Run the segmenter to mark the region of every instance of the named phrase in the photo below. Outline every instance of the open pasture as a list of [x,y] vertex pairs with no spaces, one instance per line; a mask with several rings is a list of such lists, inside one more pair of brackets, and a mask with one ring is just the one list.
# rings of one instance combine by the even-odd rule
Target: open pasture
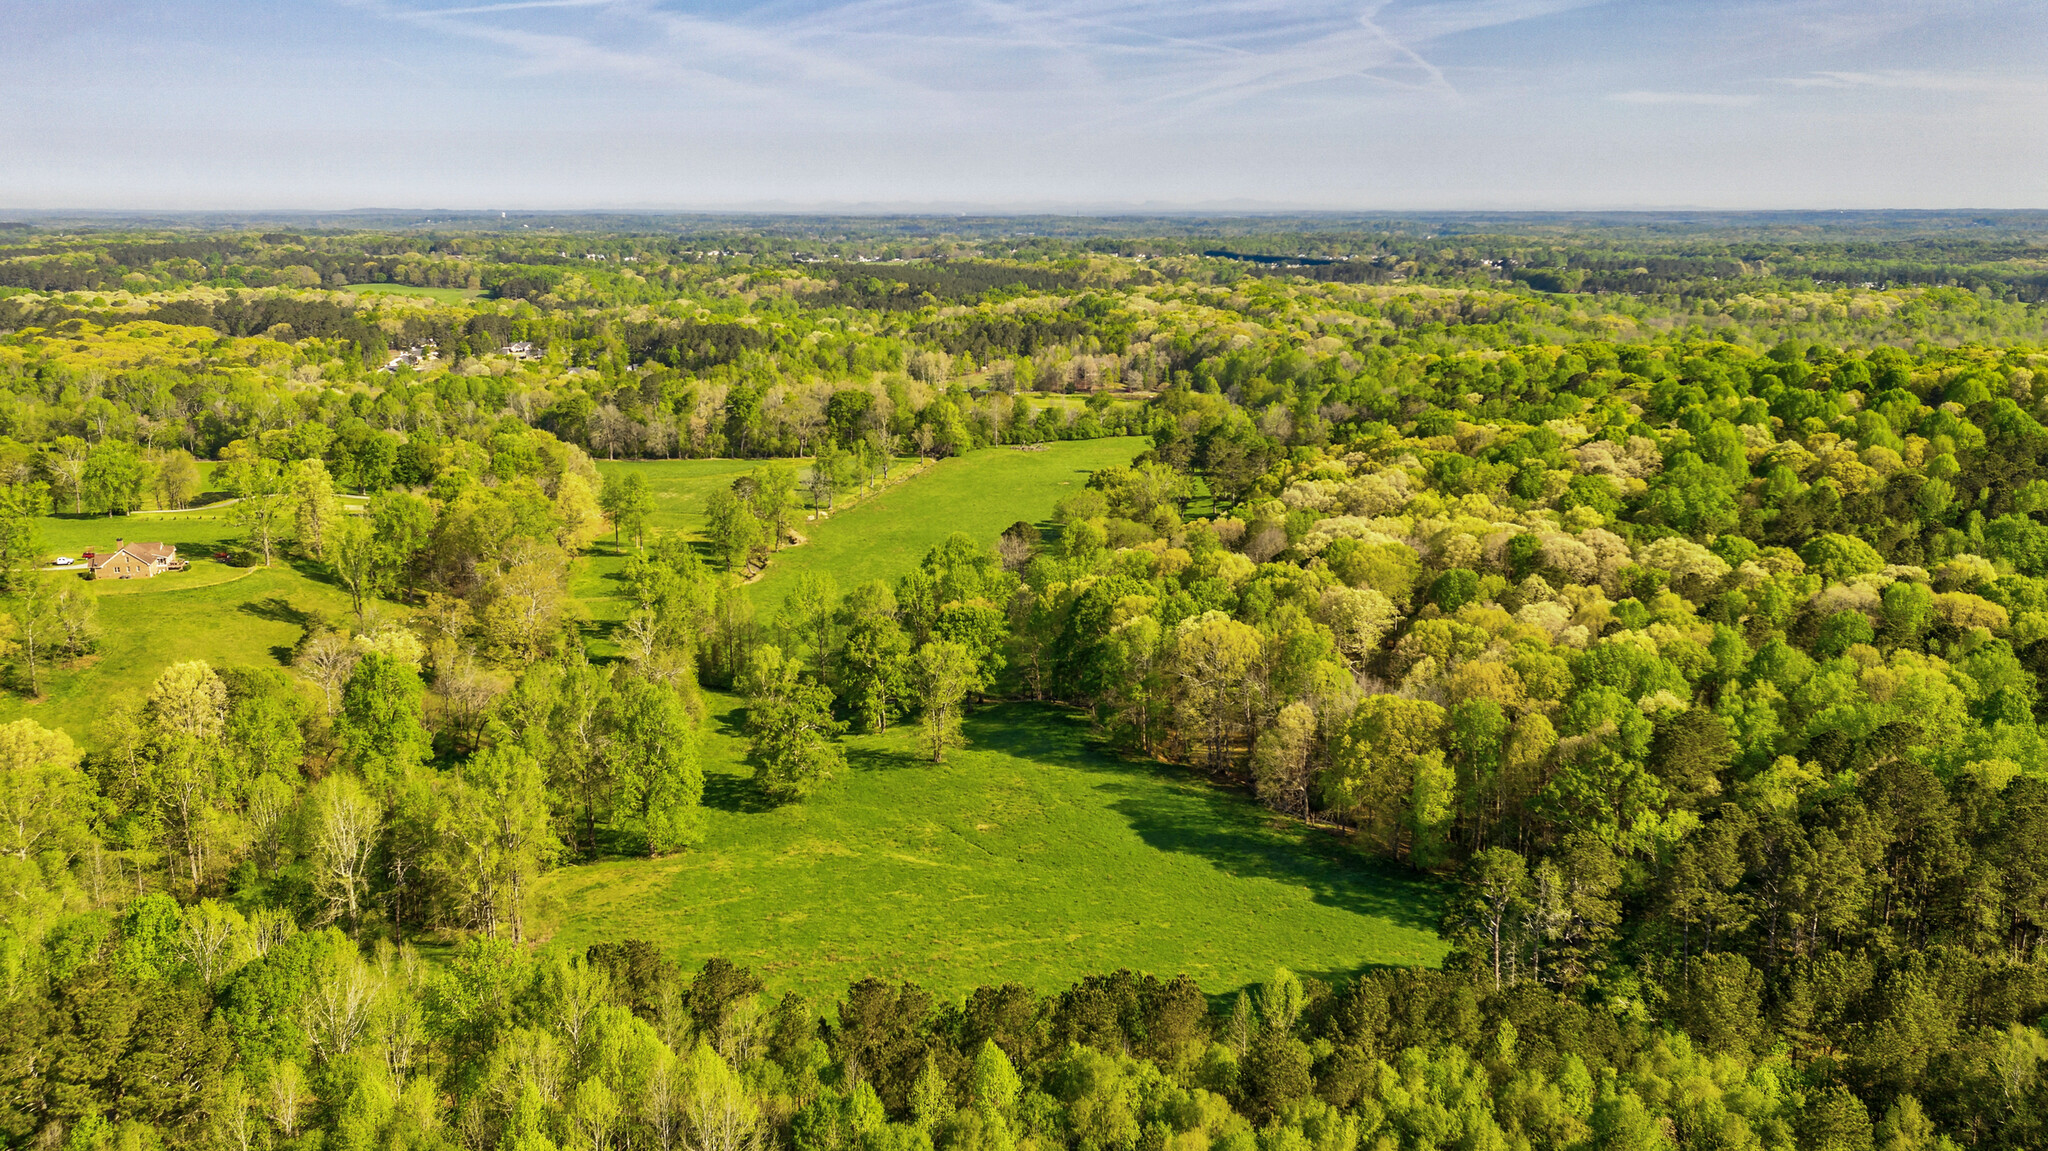
[[[891,580],[916,567],[928,550],[959,530],[991,545],[1004,528],[1020,520],[1043,525],[1060,498],[1082,486],[1094,469],[1128,463],[1147,443],[1141,437],[1051,443],[1044,452],[992,447],[942,461],[825,519],[797,521],[806,543],[777,552],[751,592],[757,610],[772,616],[803,572],[825,572],[844,590],[874,579]],[[704,500],[710,492],[761,465],[756,460],[689,460],[685,461],[598,461],[601,475],[637,473],[643,476],[654,505],[650,528],[701,536]],[[624,559],[608,537],[573,570],[571,588],[600,629],[626,615],[628,606],[619,596]],[[802,469],[808,460],[782,461]],[[597,650],[609,652],[601,639]]]
[[775,990],[794,988],[823,1003],[861,976],[909,979],[948,996],[1008,980],[1051,991],[1085,974],[1125,968],[1167,976],[1186,972],[1213,994],[1267,979],[1277,963],[1326,979],[1378,964],[1436,964],[1446,950],[1433,931],[1439,909],[1431,886],[1371,865],[1339,837],[1292,823],[1172,766],[1114,758],[1095,743],[1081,717],[1035,705],[999,705],[968,717],[969,746],[937,766],[916,754],[913,729],[849,737],[849,771],[800,804],[768,807],[745,768],[741,702],[713,695],[705,742],[707,833],[702,845],[669,858],[606,861],[558,869],[541,880],[542,917],[558,941],[577,948],[602,940],[648,938],[688,965],[718,955],[755,968]]
[[824,521],[800,525],[809,542],[776,555],[754,588],[754,603],[766,614],[778,609],[802,573],[829,573],[842,591],[875,579],[891,580],[916,567],[927,551],[957,530],[991,546],[1003,530],[1019,520],[1043,526],[1061,498],[1085,486],[1089,475],[1099,468],[1127,464],[1148,445],[1143,437],[1121,437],[1052,443],[1042,451],[1021,451],[1008,447],[989,448],[938,462],[932,469]]
[[442,304],[456,304],[479,298],[485,294],[479,289],[440,288],[390,283],[367,283],[348,286],[346,290],[363,295],[395,295],[427,299]]
[[695,539],[703,529],[705,500],[710,493],[767,464],[779,462],[800,471],[810,462],[804,459],[771,460],[714,458],[681,460],[596,460],[601,477],[637,475],[642,479],[651,504],[648,526],[651,531],[680,533]]
[[[705,501],[710,493],[770,461],[720,458],[687,460],[595,461],[601,477],[636,475],[642,477],[651,506],[647,525],[651,533],[675,533],[691,540],[701,540]],[[580,602],[595,627],[591,640],[593,654],[610,655],[613,650],[606,636],[610,626],[626,616],[630,604],[622,598],[619,580],[625,568],[625,549],[607,535],[587,554],[573,562],[570,575],[570,595]],[[799,468],[808,461],[788,460],[783,462]]]

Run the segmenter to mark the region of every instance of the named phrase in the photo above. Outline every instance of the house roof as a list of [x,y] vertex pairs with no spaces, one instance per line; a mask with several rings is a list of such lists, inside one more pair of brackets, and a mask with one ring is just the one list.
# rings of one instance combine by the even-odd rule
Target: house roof
[[89,555],[88,565],[95,570],[120,555],[125,554],[149,564],[175,558],[177,547],[166,542],[129,542],[111,551]]

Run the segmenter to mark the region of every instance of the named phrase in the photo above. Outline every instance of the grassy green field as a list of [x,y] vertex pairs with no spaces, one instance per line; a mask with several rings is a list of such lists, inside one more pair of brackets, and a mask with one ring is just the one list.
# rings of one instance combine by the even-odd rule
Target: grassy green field
[[[614,859],[552,872],[540,885],[541,920],[574,948],[604,939],[647,938],[687,962],[720,954],[759,969],[772,985],[824,998],[865,974],[912,979],[947,995],[1005,980],[1053,990],[1084,974],[1125,967],[1165,975],[1185,972],[1216,993],[1268,978],[1277,956],[1308,975],[1339,976],[1376,964],[1434,964],[1443,958],[1433,886],[1367,865],[1342,839],[1293,824],[1170,766],[1118,760],[1088,739],[1085,722],[1058,709],[1008,704],[969,718],[971,746],[937,767],[917,757],[908,731],[850,738],[850,772],[801,805],[768,808],[745,769],[738,703],[716,695],[706,737],[708,836],[702,847],[666,860]],[[803,572],[828,571],[842,588],[902,574],[954,530],[990,540],[1015,520],[1039,523],[1096,468],[1130,461],[1142,440],[1059,442],[1043,453],[992,449],[949,460],[827,520],[801,524],[809,542],[778,554],[753,593],[763,615],[771,615]],[[656,498],[655,527],[695,534],[705,494],[753,465],[740,461],[600,463],[602,472],[638,470]],[[600,625],[625,613],[613,579],[623,562],[613,553],[579,561],[574,587]]]
[[[655,532],[673,532],[695,540],[702,533],[704,500],[713,491],[767,462],[762,460],[704,459],[696,460],[596,461],[601,476],[637,474],[643,478],[652,506],[648,525]],[[619,596],[625,554],[606,537],[587,555],[575,561],[570,573],[570,594],[581,602],[593,625],[590,630],[593,654],[610,655],[614,651],[607,637],[609,626],[627,615],[628,603]],[[799,467],[804,460],[783,461]]]
[[182,556],[210,556],[222,542],[241,538],[241,530],[230,520],[228,507],[213,511],[195,511],[113,517],[63,515],[38,517],[37,528],[49,556],[68,555],[78,559],[85,550],[112,549],[118,539],[176,543]]
[[420,297],[444,304],[454,304],[481,297],[484,293],[480,290],[470,289],[439,288],[387,283],[350,285],[347,290],[361,294],[384,294]]
[[[1016,520],[1043,524],[1060,498],[1084,484],[1089,473],[1102,467],[1127,463],[1145,447],[1143,438],[1124,438],[1059,442],[1039,453],[995,447],[944,460],[822,521],[800,521],[797,526],[808,542],[778,552],[752,590],[755,606],[767,617],[777,610],[802,572],[828,571],[843,591],[874,578],[889,580],[915,567],[930,548],[958,530],[990,543]],[[642,474],[654,503],[650,526],[694,537],[701,529],[704,497],[762,462],[741,460],[694,460],[686,461],[598,461],[600,474]],[[572,593],[585,604],[600,637],[609,623],[625,617],[628,605],[617,596],[624,557],[605,542],[572,571]],[[607,654],[607,642],[599,638],[594,649]],[[784,461],[802,468],[806,460]]]
[[[207,558],[241,534],[225,507],[123,517],[57,515],[38,520],[47,555],[81,557],[84,551],[113,547],[117,539],[170,542],[191,562],[191,570],[146,581],[96,582],[103,638],[99,654],[77,667],[56,669],[46,680],[40,703],[12,694],[0,699],[0,721],[28,715],[86,741],[104,699],[141,693],[168,664],[197,657],[221,666],[279,666],[310,621],[339,621],[347,612],[347,599],[322,571],[280,563],[266,572],[227,568]],[[874,578],[891,579],[915,566],[926,550],[957,529],[990,540],[1016,519],[1042,522],[1060,497],[1082,483],[1094,468],[1128,461],[1143,445],[1137,438],[1058,443],[1043,453],[992,449],[945,461],[827,520],[800,524],[810,541],[778,554],[754,589],[755,602],[767,614],[777,608],[800,572],[829,571],[843,589]],[[694,535],[701,525],[703,497],[760,461],[699,460],[599,463],[601,472],[637,470],[647,476],[655,504],[654,527]],[[616,578],[624,559],[606,546],[575,564],[571,589],[592,617],[595,655],[608,655],[607,624],[626,614]],[[83,579],[82,575],[50,572],[49,579]]]
[[991,546],[1003,530],[1019,520],[1045,524],[1058,500],[1085,485],[1088,475],[1099,468],[1129,463],[1147,444],[1141,437],[1056,442],[1040,453],[996,447],[941,461],[925,473],[825,521],[800,525],[810,541],[776,556],[754,588],[753,600],[759,610],[772,615],[804,572],[828,572],[843,591],[873,579],[891,580],[916,566],[929,549],[959,530]]
[[[12,691],[0,697],[0,722],[28,716],[90,745],[95,722],[108,701],[125,696],[139,697],[169,663],[201,658],[218,667],[281,667],[309,623],[341,621],[350,611],[348,599],[322,570],[281,560],[269,569],[235,568],[209,558],[224,544],[243,539],[226,508],[116,517],[61,515],[41,517],[37,524],[47,556],[67,555],[80,561],[77,571],[47,571],[39,578],[84,581],[99,600],[98,619],[102,636],[98,652],[74,666],[55,667],[44,679],[44,699],[33,702]],[[190,569],[135,581],[87,581],[82,560],[83,551],[112,549],[117,540],[172,542]]]
[[[555,871],[540,884],[540,918],[566,944],[643,936],[688,961],[720,953],[760,969],[776,988],[795,987],[822,999],[868,973],[915,980],[952,995],[982,983],[1012,980],[1051,990],[1082,974],[1125,967],[1167,975],[1186,971],[1214,993],[1266,978],[1277,956],[1309,975],[1336,976],[1370,965],[1440,962],[1433,888],[1367,865],[1339,838],[1296,826],[1172,767],[1118,760],[1089,740],[1084,722],[1050,707],[997,706],[969,719],[970,746],[937,767],[917,758],[908,730],[850,739],[850,770],[803,805],[766,807],[745,770],[736,701],[716,696],[706,737],[708,838],[702,847],[666,860],[613,860]],[[49,553],[74,555],[125,538],[175,542],[193,569],[147,581],[94,583],[104,638],[96,656],[49,673],[42,701],[0,698],[0,722],[27,715],[93,745],[95,723],[113,699],[140,696],[168,663],[201,657],[220,667],[281,667],[308,626],[345,617],[347,598],[315,567],[229,568],[204,558],[238,534],[225,509],[122,518],[46,517],[40,525]],[[1018,518],[1038,523],[1095,468],[1131,459],[1140,440],[1062,443],[1045,452],[985,451],[945,462],[829,519],[802,525],[811,541],[780,554],[756,588],[757,603],[771,612],[800,572],[829,571],[842,587],[903,573],[953,530],[989,539]],[[648,475],[657,528],[696,534],[704,494],[756,465],[751,460],[600,464]],[[613,576],[623,560],[602,552],[577,563],[573,587],[599,622],[623,613]]]
[[820,1001],[861,976],[909,979],[948,995],[1007,980],[1050,991],[1084,974],[1127,968],[1166,976],[1186,972],[1214,994],[1266,979],[1280,958],[1300,973],[1332,978],[1378,964],[1436,964],[1447,950],[1433,930],[1439,911],[1432,886],[1369,865],[1341,838],[1275,818],[1240,795],[1200,782],[1178,767],[1115,759],[1090,740],[1082,718],[1038,705],[1001,705],[968,717],[970,745],[936,766],[916,755],[910,730],[849,738],[850,771],[801,804],[768,808],[740,762],[744,747],[736,701],[714,695],[706,742],[708,831],[703,845],[669,859],[608,861],[559,869],[540,882],[541,917],[559,941],[578,948],[600,940],[648,938],[687,963],[719,954],[755,968],[776,990],[795,988]]
[[[348,598],[337,588],[282,561],[272,568],[232,569],[200,559],[189,572],[168,574],[144,581],[94,581],[102,637],[98,652],[76,666],[56,668],[44,680],[44,698],[37,703],[12,692],[0,698],[0,722],[26,717],[67,732],[83,744],[93,744],[94,723],[112,699],[141,696],[167,665],[202,658],[217,667],[282,667],[310,622],[339,620],[349,612]],[[83,579],[69,573],[45,575],[49,579]]]
[[803,459],[773,461],[753,459],[697,459],[681,460],[595,461],[601,477],[640,475],[653,505],[648,527],[658,531],[678,532],[694,538],[703,528],[705,499],[713,490],[730,485],[733,480],[771,462],[780,462],[798,470],[799,476],[810,461]]

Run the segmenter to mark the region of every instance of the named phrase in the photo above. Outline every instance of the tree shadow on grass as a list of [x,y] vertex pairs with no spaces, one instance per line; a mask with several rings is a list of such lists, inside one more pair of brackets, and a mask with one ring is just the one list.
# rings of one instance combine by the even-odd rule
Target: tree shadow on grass
[[721,734],[734,739],[745,739],[749,735],[746,729],[748,710],[745,706],[734,706],[721,712],[713,711],[707,717],[707,723]]
[[865,748],[848,746],[846,750],[849,769],[858,773],[876,773],[927,768],[932,766],[931,762],[925,757],[898,750]]
[[317,614],[298,607],[281,594],[273,594],[262,599],[245,602],[238,606],[239,611],[270,621],[308,628],[324,623],[323,619]]
[[[778,805],[749,774],[714,770],[705,772],[703,803],[708,808],[729,813],[760,814],[774,810]],[[742,706],[709,713],[704,721],[707,727],[728,738],[746,739],[746,708]]]
[[339,589],[342,585],[339,579],[328,565],[303,557],[289,557],[286,562],[293,571],[310,581]]
[[739,814],[763,814],[773,811],[779,806],[758,784],[751,776],[722,772],[712,772],[705,775],[703,801],[705,807],[723,812]]
[[1265,879],[1308,891],[1315,903],[1433,935],[1439,922],[1441,894],[1435,885],[1363,856],[1357,847],[1336,835],[1290,826],[1275,830],[1272,814],[1239,794],[1191,777],[1185,769],[1116,757],[1089,730],[1084,717],[1030,704],[1007,704],[982,710],[966,720],[972,746],[1031,760],[1054,762],[1101,777],[1099,786],[1146,844],[1158,850],[1201,857],[1229,876]]
[[[269,621],[295,626],[301,630],[300,643],[317,629],[327,626],[327,620],[317,613],[300,608],[280,594],[273,594],[262,599],[245,602],[239,605],[237,610]],[[298,653],[298,643],[273,645],[267,650],[279,666],[290,666]]]
[[[579,629],[586,642],[597,641],[611,642],[623,626],[623,621],[590,619],[581,622]],[[607,657],[593,657],[593,661],[602,664],[613,662],[624,656],[611,656]]]

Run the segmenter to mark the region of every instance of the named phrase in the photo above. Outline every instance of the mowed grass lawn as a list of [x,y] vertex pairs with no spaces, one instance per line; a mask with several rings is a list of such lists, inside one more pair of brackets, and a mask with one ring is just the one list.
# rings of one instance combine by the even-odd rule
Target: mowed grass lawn
[[[234,501],[222,501],[219,505],[172,511],[144,511],[125,516],[59,514],[39,517],[36,522],[46,558],[67,555],[82,562],[83,551],[112,549],[118,540],[166,542],[176,545],[182,558],[204,561],[225,544],[246,545],[246,533],[233,521]],[[367,498],[349,493],[337,493],[345,511],[360,512],[367,508]]]
[[1021,704],[991,706],[967,719],[968,746],[935,766],[916,753],[913,729],[848,738],[850,770],[803,803],[768,807],[744,766],[743,709],[730,697],[714,696],[705,740],[707,833],[701,846],[667,859],[609,861],[558,869],[540,882],[541,919],[558,941],[578,949],[605,940],[647,938],[687,964],[720,955],[757,969],[775,990],[798,989],[817,1002],[842,993],[848,981],[867,976],[912,980],[947,996],[1006,980],[1053,991],[1086,974],[1125,968],[1165,976],[1186,972],[1213,994],[1267,979],[1277,963],[1323,978],[1341,977],[1373,965],[1438,964],[1447,949],[1433,931],[1440,911],[1433,886],[1371,865],[1340,837],[1275,818],[1240,795],[1199,781],[1182,768],[1116,759],[1089,738],[1085,719],[1052,708]]
[[208,558],[224,543],[241,537],[225,510],[106,518],[60,516],[43,518],[38,525],[48,554],[80,557],[83,551],[112,548],[116,539],[173,542],[192,567],[146,580],[86,581],[83,572],[46,572],[37,578],[83,581],[98,598],[99,650],[74,666],[53,666],[43,680],[44,699],[32,702],[15,691],[0,697],[0,722],[26,717],[67,732],[82,744],[93,745],[95,724],[110,703],[123,697],[140,698],[164,668],[176,662],[201,658],[217,667],[282,667],[312,621],[340,621],[351,612],[347,596],[314,568],[301,569],[280,558],[272,568],[234,568]]
[[207,558],[224,543],[241,539],[243,532],[230,520],[231,506],[216,510],[141,514],[126,516],[59,515],[39,517],[35,522],[48,556],[67,555],[81,561],[85,550],[112,550],[117,540],[170,542],[178,546],[180,554],[188,558]]

